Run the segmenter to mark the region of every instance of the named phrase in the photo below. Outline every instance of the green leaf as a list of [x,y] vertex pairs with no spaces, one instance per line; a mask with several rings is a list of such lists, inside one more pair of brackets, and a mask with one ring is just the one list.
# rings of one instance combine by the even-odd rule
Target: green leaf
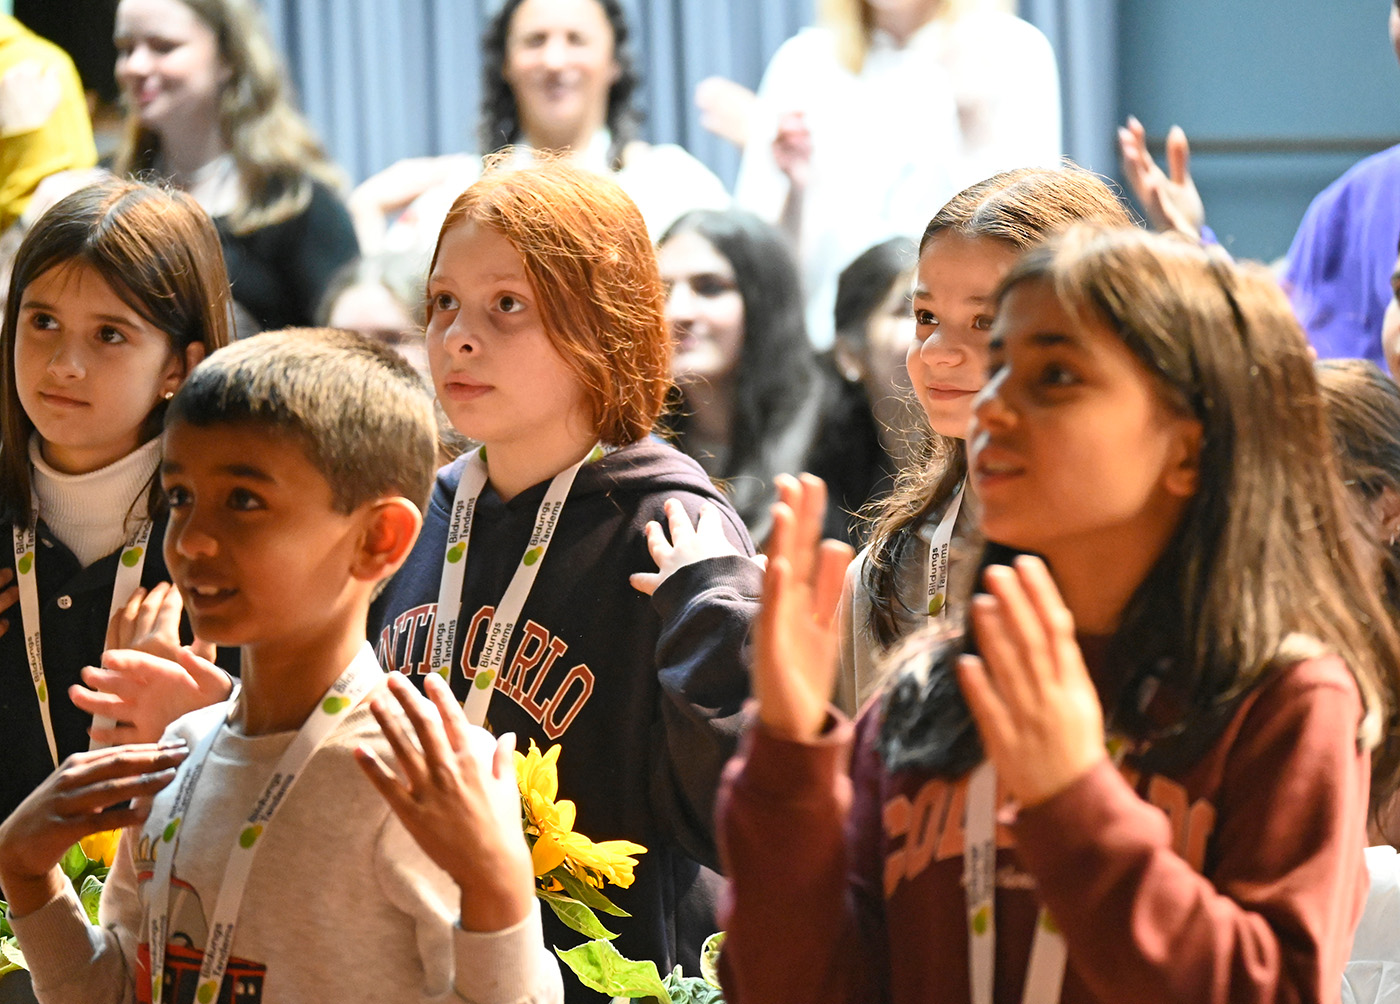
[[633,999],[642,998],[654,998],[665,1004],[672,1004],[670,995],[653,962],[629,960],[622,956],[610,942],[595,940],[568,950],[555,949],[556,954],[565,962],[585,986],[609,996]]
[[25,959],[16,941],[12,939],[0,940],[0,956],[10,965],[21,968],[28,969]]
[[0,938],[7,937],[13,937],[14,933],[8,919],[8,905],[4,901],[0,901]]
[[88,864],[89,860],[79,844],[75,843],[66,852],[60,863],[63,872],[71,881],[80,876]]
[[86,912],[90,922],[95,925],[98,923],[98,907],[103,888],[103,882],[90,874],[83,882],[79,890],[79,899]]
[[699,977],[684,977],[681,967],[677,966],[673,972],[663,981],[670,994],[672,1004],[724,1004],[724,1000],[719,988]]
[[719,975],[719,961],[725,936],[725,931],[719,931],[707,938],[702,946],[700,961],[701,972],[704,979],[713,986],[718,988],[720,984]]
[[539,897],[543,899],[566,926],[590,939],[612,939],[618,935],[602,925],[597,916],[589,907],[572,898],[555,893],[539,892]]
[[631,915],[615,905],[599,890],[571,873],[562,865],[550,872],[550,877],[557,879],[570,896],[593,909],[615,916],[627,917]]

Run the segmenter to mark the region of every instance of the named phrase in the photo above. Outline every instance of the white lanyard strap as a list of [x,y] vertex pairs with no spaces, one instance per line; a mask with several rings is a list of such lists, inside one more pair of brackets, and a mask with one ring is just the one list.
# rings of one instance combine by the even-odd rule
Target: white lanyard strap
[[[992,1004],[995,969],[995,918],[997,777],[994,765],[989,759],[973,770],[968,777],[964,829],[964,875],[968,922],[969,968],[973,1004]],[[1037,918],[1022,995],[1022,1004],[1055,1004],[1059,1001],[1067,960],[1067,945],[1047,908],[1042,905]],[[1127,752],[1128,744],[1115,737],[1106,742],[1110,758],[1117,767]]]
[[[38,513],[37,504],[33,507],[29,524],[25,527],[13,526],[14,561],[20,597],[20,614],[27,658],[53,765],[58,766],[58,752],[52,722],[50,698],[43,665],[40,612],[37,584],[37,533]],[[141,521],[124,546],[118,559],[108,619],[126,602],[140,582],[153,523],[146,519]],[[114,723],[111,719],[99,716],[92,721],[95,727],[109,727]]]
[[[326,692],[283,754],[233,842],[209,928],[195,999],[212,1002],[217,999],[232,951],[235,930],[253,859],[286,797],[316,750],[384,675],[367,645]],[[217,737],[228,720],[227,716],[204,736],[179,770],[175,797],[164,828],[154,846],[154,863],[147,910],[147,932],[150,953],[152,1004],[161,1004],[165,955],[169,935],[170,889],[181,826],[191,805],[200,774]]]
[[[486,642],[463,707],[470,722],[479,726],[485,722],[495,682],[506,656],[509,640],[541,567],[567,497],[581,466],[603,456],[602,446],[595,446],[585,457],[553,478],[538,509],[529,543],[487,627]],[[445,679],[450,679],[453,653],[459,629],[466,563],[476,503],[487,481],[487,468],[480,449],[468,458],[455,498],[448,530],[432,643],[430,667]]]
[[951,543],[955,523],[960,510],[965,489],[965,483],[958,486],[931,538],[929,553],[929,569],[926,609],[931,620],[940,619],[946,615]]

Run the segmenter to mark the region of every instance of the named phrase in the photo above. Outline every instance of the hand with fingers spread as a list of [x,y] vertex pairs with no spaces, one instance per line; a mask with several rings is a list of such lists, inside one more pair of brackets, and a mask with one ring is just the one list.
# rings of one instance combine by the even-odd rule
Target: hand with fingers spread
[[779,500],[773,507],[773,529],[770,537],[761,611],[757,621],[753,684],[762,724],[775,734],[801,741],[815,740],[824,725],[836,680],[838,631],[835,615],[846,569],[854,554],[849,545],[833,540],[820,541],[826,504],[826,486],[820,479],[804,474],[800,480],[783,474],[775,479]]
[[1189,146],[1186,135],[1179,126],[1173,126],[1165,139],[1169,175],[1163,172],[1148,151],[1144,128],[1139,120],[1130,115],[1125,126],[1118,128],[1118,137],[1125,177],[1154,229],[1161,231],[1176,231],[1194,240],[1200,240],[1205,219],[1204,205],[1189,170]]
[[486,731],[470,724],[446,683],[434,674],[426,677],[427,700],[401,674],[391,674],[387,685],[393,701],[381,693],[369,705],[396,759],[397,774],[366,745],[355,750],[358,762],[404,826],[426,854],[455,880],[461,891],[461,925],[465,931],[500,931],[521,921],[533,909],[534,881],[530,852],[522,831],[520,800],[513,759],[514,737],[511,733],[495,741]]
[[182,742],[128,746],[75,754],[67,758],[0,826],[0,881],[14,915],[25,915],[38,909],[60,892],[67,881],[58,866],[65,853],[78,840],[94,833],[140,824],[148,814],[152,796],[169,784],[189,751]]
[[975,719],[987,753],[1008,791],[1025,807],[1040,804],[1062,791],[1106,757],[1102,708],[1075,637],[1073,621],[1045,564],[1037,557],[1020,556],[1013,567],[991,566],[983,577],[989,593],[973,598],[971,617],[981,657],[963,656],[958,666],[959,681]]
[[84,667],[81,676],[87,686],[73,685],[67,691],[75,706],[97,718],[104,718],[116,724],[106,727],[95,724],[89,731],[93,740],[102,745],[157,741],[172,721],[189,712],[229,698],[234,683],[228,672],[184,647],[177,650],[173,660],[130,649],[108,649],[102,655],[102,667]]
[[726,537],[718,509],[710,501],[702,504],[696,523],[693,527],[682,504],[677,499],[668,499],[664,504],[670,539],[657,521],[648,521],[644,531],[649,551],[660,571],[653,573],[633,573],[629,579],[631,586],[649,596],[668,578],[682,567],[707,559],[741,554],[737,547]]
[[133,649],[173,661],[177,660],[179,653],[187,649],[203,659],[212,662],[216,657],[215,646],[196,639],[190,646],[184,646],[180,639],[180,624],[183,611],[183,599],[178,589],[169,582],[161,582],[147,590],[138,587],[124,605],[114,613],[108,627],[105,649]]

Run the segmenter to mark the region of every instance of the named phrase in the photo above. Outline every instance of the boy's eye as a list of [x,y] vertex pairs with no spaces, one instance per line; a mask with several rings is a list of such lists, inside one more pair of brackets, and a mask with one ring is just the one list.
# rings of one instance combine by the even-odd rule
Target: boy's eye
[[525,303],[511,294],[504,294],[497,298],[496,303],[497,309],[504,313],[515,313],[525,310]]
[[165,486],[164,492],[168,506],[173,510],[189,504],[191,500],[191,495],[187,489],[178,485]]
[[1070,386],[1078,382],[1078,376],[1068,368],[1059,364],[1050,363],[1045,365],[1040,374],[1039,382],[1043,385],[1051,387],[1063,387]]
[[230,491],[226,504],[228,508],[239,511],[252,511],[267,508],[264,500],[257,494],[245,488],[235,488]]
[[989,315],[976,315],[973,319],[972,326],[975,330],[984,331],[990,330],[994,322],[994,318]]

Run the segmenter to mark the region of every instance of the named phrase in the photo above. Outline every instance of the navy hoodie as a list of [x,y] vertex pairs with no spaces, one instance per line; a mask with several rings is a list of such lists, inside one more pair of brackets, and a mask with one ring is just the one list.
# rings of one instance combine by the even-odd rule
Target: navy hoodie
[[[700,940],[714,929],[703,909],[704,866],[716,863],[712,811],[721,770],[737,745],[742,704],[749,691],[745,648],[760,586],[760,569],[746,557],[713,558],[679,569],[649,598],[630,587],[630,573],[655,570],[642,533],[647,520],[665,521],[663,502],[676,497],[694,520],[704,500],[719,507],[728,537],[745,556],[754,553],[745,526],[695,462],[666,444],[646,439],[581,467],[558,522],[556,532],[509,643],[487,722],[494,733],[515,732],[522,753],[533,739],[542,751],[559,742],[559,797],[576,802],[576,830],[594,840],[629,839],[645,846],[632,888],[604,890],[631,918],[603,917],[624,956],[655,961],[664,975],[680,960],[691,973]],[[420,538],[405,565],[389,584],[371,612],[370,635],[383,665],[421,680],[426,671],[450,512],[466,458],[440,470]],[[473,668],[484,643],[486,626],[524,552],[548,481],[503,502],[488,484],[477,503],[467,559],[452,682],[459,699],[466,695],[463,648],[470,643]],[[545,911],[546,941],[563,948],[584,940]],[[567,1000],[601,1001],[566,974]]]

